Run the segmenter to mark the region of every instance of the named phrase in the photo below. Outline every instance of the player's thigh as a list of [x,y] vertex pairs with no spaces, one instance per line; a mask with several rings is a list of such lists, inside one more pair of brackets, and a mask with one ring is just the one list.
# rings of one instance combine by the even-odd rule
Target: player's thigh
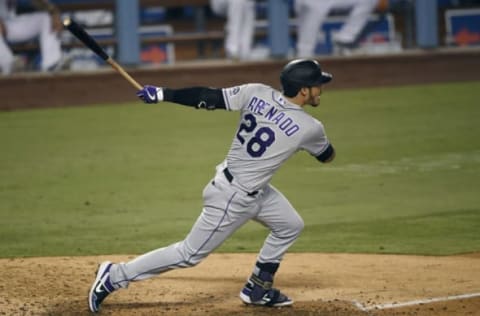
[[50,18],[47,12],[38,12],[37,13],[25,14],[20,15],[12,19],[8,20],[5,24],[7,32],[7,40],[13,42],[17,42],[30,40],[34,38],[39,35],[46,28],[50,27]]
[[262,202],[260,206],[261,209],[256,217],[256,220],[262,223],[271,229],[273,233],[298,233],[303,229],[304,225],[303,219],[301,217],[285,196],[270,184],[264,191]]
[[201,250],[202,252],[209,253],[219,246],[233,233],[250,219],[254,217],[258,209],[254,202],[255,200],[239,192],[230,189],[230,184],[218,184],[209,183],[205,188],[203,192],[204,205],[201,213],[192,228],[186,239],[187,243],[194,249]]

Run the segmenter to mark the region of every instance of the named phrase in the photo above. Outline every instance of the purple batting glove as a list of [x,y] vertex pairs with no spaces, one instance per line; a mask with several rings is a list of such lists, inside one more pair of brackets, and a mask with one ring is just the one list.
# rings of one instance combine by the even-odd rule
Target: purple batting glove
[[157,103],[163,100],[163,90],[162,88],[150,85],[145,85],[142,89],[137,92],[136,95],[146,103],[148,104]]

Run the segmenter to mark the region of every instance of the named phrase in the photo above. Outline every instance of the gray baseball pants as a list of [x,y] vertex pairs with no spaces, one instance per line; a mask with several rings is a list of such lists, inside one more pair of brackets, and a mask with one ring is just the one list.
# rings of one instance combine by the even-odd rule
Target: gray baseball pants
[[229,183],[222,173],[218,172],[214,179],[204,188],[203,195],[204,204],[202,212],[185,239],[169,246],[151,251],[125,263],[114,264],[110,271],[110,280],[115,288],[128,287],[129,282],[143,280],[173,269],[192,267],[199,263],[224,242],[233,233],[250,219],[260,222],[270,229],[270,233],[266,239],[257,259],[261,263],[271,262],[279,264],[288,248],[296,241],[304,226],[304,221],[281,192],[269,185],[252,197],[238,188],[233,183]]

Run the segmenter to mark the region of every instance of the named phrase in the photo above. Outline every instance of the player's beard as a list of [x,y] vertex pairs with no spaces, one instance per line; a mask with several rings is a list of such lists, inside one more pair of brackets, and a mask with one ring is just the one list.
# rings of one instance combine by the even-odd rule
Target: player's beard
[[318,107],[320,104],[320,97],[318,96],[315,97],[311,96],[310,101],[311,106],[316,107]]
[[309,97],[308,102],[311,106],[316,107],[318,107],[320,104],[320,95],[313,95],[312,92],[312,88],[310,88],[309,91]]

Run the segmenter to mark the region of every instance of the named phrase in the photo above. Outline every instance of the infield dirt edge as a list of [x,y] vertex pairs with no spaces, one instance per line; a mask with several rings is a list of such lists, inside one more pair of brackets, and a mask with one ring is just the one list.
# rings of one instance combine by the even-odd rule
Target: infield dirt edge
[[[297,301],[293,308],[278,310],[253,309],[244,307],[238,298],[238,293],[249,274],[257,254],[241,254],[221,253],[213,254],[196,267],[171,271],[155,278],[132,284],[129,289],[116,292],[105,301],[101,315],[221,315],[226,313],[236,315],[341,315],[392,315],[407,312],[417,315],[475,315],[480,309],[480,297],[476,296],[391,309],[380,309],[362,310],[355,306],[355,300],[367,308],[378,305],[476,293],[480,293],[480,253],[445,257],[427,256],[294,253],[287,254],[278,273],[275,285]],[[118,262],[130,260],[134,255],[28,258],[0,259],[0,271],[5,281],[0,286],[0,314],[47,315],[88,315],[86,297],[98,263],[107,260]]]

